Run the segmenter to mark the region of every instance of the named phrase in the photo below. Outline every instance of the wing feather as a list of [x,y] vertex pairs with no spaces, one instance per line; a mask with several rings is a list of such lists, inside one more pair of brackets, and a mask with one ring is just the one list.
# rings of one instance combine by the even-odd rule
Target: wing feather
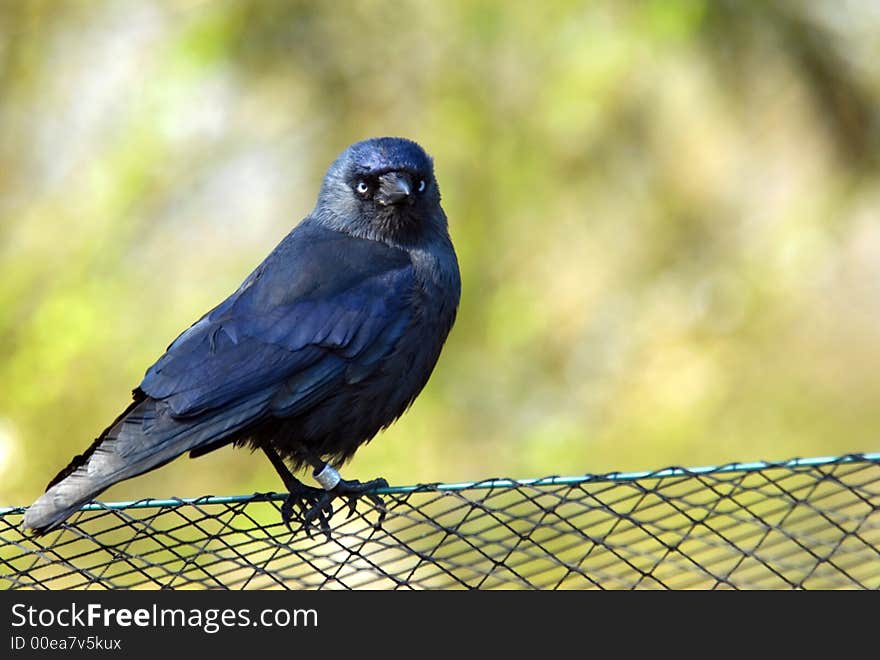
[[167,402],[173,415],[179,418],[196,416],[259,394],[269,393],[274,413],[292,414],[315,402],[326,388],[338,382],[362,354],[366,358],[351,375],[362,380],[383,356],[391,352],[410,321],[410,305],[415,285],[412,264],[404,251],[384,245],[305,225],[293,231],[231,297],[199,320],[172,343],[164,355],[148,370],[139,388],[150,397]]

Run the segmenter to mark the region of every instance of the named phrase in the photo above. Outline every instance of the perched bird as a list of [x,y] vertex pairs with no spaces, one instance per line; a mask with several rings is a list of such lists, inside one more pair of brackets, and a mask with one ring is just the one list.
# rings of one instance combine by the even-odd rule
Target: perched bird
[[[382,509],[374,488],[387,484],[383,478],[364,483],[342,480],[335,469],[408,408],[427,382],[455,319],[460,295],[460,274],[430,156],[417,144],[407,139],[386,137],[361,141],[347,148],[327,170],[315,208],[280,243],[231,296],[203,316],[172,343],[133,392],[133,401],[84,453],[75,457],[50,483],[46,491],[25,513],[24,526],[42,534],[56,527],[81,506],[113,484],[161,466],[187,451],[193,458],[229,444],[260,449],[268,456],[290,493],[281,510],[286,522],[296,513],[307,528],[318,520],[326,533],[334,497],[356,498],[365,492]],[[291,474],[308,464],[323,489],[305,486]]]

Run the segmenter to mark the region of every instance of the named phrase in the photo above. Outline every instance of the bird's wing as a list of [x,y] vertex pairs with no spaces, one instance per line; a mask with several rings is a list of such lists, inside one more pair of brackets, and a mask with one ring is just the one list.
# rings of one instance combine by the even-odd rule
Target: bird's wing
[[139,387],[147,396],[167,402],[174,417],[185,418],[256,397],[269,401],[275,411],[290,415],[317,399],[325,386],[341,377],[362,379],[394,347],[410,320],[410,303],[414,288],[413,265],[403,250],[303,224],[291,233],[232,296],[207,314],[175,340],[164,354],[147,372]]

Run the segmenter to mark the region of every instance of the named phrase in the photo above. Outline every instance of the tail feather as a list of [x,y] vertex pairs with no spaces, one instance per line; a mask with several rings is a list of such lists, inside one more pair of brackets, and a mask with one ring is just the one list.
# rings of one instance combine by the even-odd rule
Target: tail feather
[[56,527],[77,510],[113,484],[159,467],[185,452],[210,444],[243,428],[259,416],[266,404],[263,400],[247,400],[212,414],[182,420],[173,418],[167,405],[160,401],[147,398],[133,404],[83,455],[79,456],[51,482],[48,490],[25,511],[23,525],[39,534],[45,533]]
[[71,474],[78,468],[86,463],[97,447],[103,442],[118,423],[122,420],[139,404],[147,398],[141,389],[137,388],[132,392],[133,400],[126,409],[121,412],[116,418],[93,442],[83,453],[74,457],[67,466],[58,473],[46,486],[46,490],[48,490]]

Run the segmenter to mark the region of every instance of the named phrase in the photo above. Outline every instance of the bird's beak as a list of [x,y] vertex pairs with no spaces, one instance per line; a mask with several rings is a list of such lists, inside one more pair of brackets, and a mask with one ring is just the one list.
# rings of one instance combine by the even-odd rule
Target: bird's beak
[[406,174],[392,171],[384,174],[379,177],[379,189],[376,195],[376,200],[384,206],[397,204],[410,197],[412,190],[411,182]]

